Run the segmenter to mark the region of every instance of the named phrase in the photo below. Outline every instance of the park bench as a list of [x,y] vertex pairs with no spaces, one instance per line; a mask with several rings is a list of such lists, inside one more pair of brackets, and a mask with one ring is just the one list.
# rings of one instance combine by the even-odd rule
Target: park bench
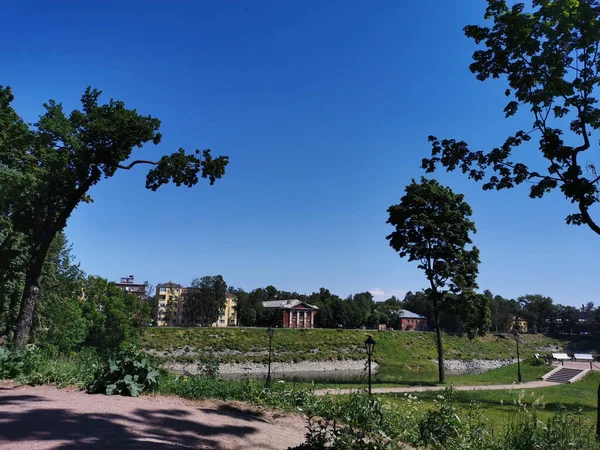
[[592,369],[593,368],[592,363],[594,360],[594,359],[593,355],[589,354],[576,353],[572,356],[575,361],[580,360],[585,361],[589,361],[590,365],[590,369]]
[[572,358],[565,353],[552,353],[552,355],[553,359],[561,361],[561,364],[564,365],[564,361],[566,360],[570,360]]

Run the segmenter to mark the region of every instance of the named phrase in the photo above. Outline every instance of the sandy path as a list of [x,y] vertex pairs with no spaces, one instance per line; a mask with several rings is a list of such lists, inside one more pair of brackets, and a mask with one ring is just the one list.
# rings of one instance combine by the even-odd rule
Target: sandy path
[[[476,385],[468,386],[454,386],[454,389],[458,391],[496,390],[512,390],[540,388],[555,386],[559,386],[559,384],[540,380],[540,381],[527,382],[519,384]],[[397,393],[404,393],[432,391],[443,391],[447,386],[416,386],[414,387],[402,387],[372,388],[372,394]],[[316,395],[325,395],[348,394],[359,391],[359,389],[323,389],[314,391]]]
[[255,409],[243,404],[229,404],[222,402],[195,402],[173,397],[157,397],[145,396],[138,398],[96,395],[70,390],[59,390],[52,386],[22,387],[0,384],[0,450],[69,449],[218,449],[252,449],[279,450],[300,444],[304,440],[305,424],[303,417],[292,415],[276,418],[270,412],[258,416]]

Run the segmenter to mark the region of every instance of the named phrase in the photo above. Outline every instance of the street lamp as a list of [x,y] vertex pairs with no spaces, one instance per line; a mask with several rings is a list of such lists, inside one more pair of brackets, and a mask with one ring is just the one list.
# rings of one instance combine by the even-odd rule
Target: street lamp
[[372,383],[371,374],[371,362],[374,349],[376,343],[373,339],[371,335],[369,335],[364,344],[365,344],[365,348],[368,356],[368,391],[370,396],[371,394],[371,387]]
[[274,333],[274,328],[270,327],[267,331],[269,339],[269,345],[268,366],[268,372],[266,382],[266,387],[270,389],[271,379],[271,366],[272,344],[272,340]]
[[514,334],[515,336],[517,353],[518,371],[518,382],[521,383],[522,381],[522,377],[520,363],[520,357],[519,348],[520,336],[516,330],[515,330]]

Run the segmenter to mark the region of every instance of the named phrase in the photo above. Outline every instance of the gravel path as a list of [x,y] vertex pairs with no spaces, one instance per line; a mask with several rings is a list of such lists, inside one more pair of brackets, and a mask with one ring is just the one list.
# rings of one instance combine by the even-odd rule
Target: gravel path
[[280,450],[303,443],[305,422],[303,417],[296,415],[288,415],[281,417],[271,412],[257,413],[256,409],[242,403],[208,402],[194,402],[175,397],[162,397],[144,396],[137,398],[115,396],[91,395],[68,389],[59,390],[52,386],[26,387],[0,384],[0,450],[72,449],[213,449],[251,449]]
[[[527,389],[548,387],[553,386],[557,386],[557,383],[542,381],[532,381],[519,384],[476,385],[470,386],[454,386],[454,389],[458,391],[495,390]],[[418,386],[414,387],[399,387],[377,388],[372,388],[372,393],[384,394],[385,393],[406,393],[432,391],[439,391],[443,390],[448,386]],[[357,389],[323,389],[314,391],[316,395],[325,395],[348,394],[359,391]]]

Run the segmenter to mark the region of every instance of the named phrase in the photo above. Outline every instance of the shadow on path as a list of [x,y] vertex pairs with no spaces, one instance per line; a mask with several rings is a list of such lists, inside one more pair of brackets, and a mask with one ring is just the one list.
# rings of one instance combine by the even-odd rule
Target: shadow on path
[[[45,401],[45,398],[32,395],[0,395],[0,408],[9,404],[14,406],[7,411],[0,410],[0,448],[11,448],[12,442],[17,448],[30,449],[49,447],[63,449],[80,449],[121,448],[134,449],[221,448],[220,441],[229,437],[243,437],[257,432],[256,428],[246,424],[234,425],[241,419],[247,422],[262,420],[241,411],[222,409],[217,412],[211,411],[220,416],[228,416],[225,421],[207,420],[201,422],[188,411],[173,409],[160,409],[156,410],[140,409],[130,410],[128,414],[102,413],[82,413],[69,408],[68,404],[63,408],[36,408],[36,402]],[[21,411],[13,407],[20,403],[26,408]],[[98,401],[102,401],[102,397],[98,395]],[[199,410],[205,414],[207,410]],[[231,422],[235,424],[221,424]]]

